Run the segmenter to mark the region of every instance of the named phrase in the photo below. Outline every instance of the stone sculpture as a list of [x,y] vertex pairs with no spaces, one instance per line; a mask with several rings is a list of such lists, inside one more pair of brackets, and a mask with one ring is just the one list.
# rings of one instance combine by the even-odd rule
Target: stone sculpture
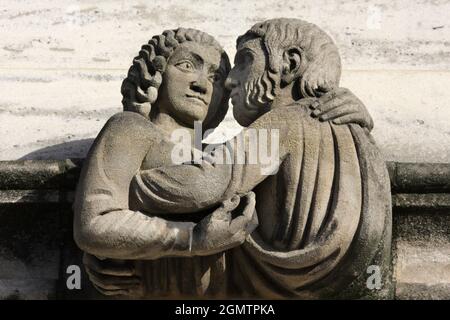
[[[129,110],[111,118],[102,130],[90,151],[83,169],[76,196],[74,231],[76,243],[86,252],[85,263],[93,283],[104,295],[127,295],[131,297],[181,297],[206,296],[284,298],[388,297],[391,216],[389,181],[384,162],[369,134],[373,122],[361,102],[347,90],[338,88],[341,68],[338,51],[331,39],[315,25],[297,19],[274,19],[257,24],[238,39],[235,65],[230,72],[227,56],[212,37],[200,31],[185,29],[167,31],[143,46],[122,86],[124,110]],[[193,121],[204,121],[203,129],[214,128],[225,116],[229,93],[234,106],[233,113],[239,123],[248,128],[225,145],[216,147],[206,160],[191,164],[174,165],[170,156],[175,144],[169,139],[172,131],[180,127],[193,129]],[[263,173],[261,165],[250,161],[249,136],[252,129],[279,134],[277,165],[270,174]],[[371,291],[366,286],[367,268],[371,264],[381,268],[385,290]],[[243,140],[245,149],[243,162],[236,158],[243,155],[235,152]],[[232,158],[234,164],[220,164],[224,154]]]

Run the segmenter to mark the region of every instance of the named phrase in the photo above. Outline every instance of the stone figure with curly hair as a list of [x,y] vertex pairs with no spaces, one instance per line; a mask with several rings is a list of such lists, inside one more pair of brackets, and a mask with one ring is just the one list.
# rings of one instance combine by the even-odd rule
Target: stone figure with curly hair
[[[174,295],[194,295],[212,292],[218,288],[216,278],[220,278],[223,267],[222,254],[213,255],[243,242],[246,236],[256,225],[254,213],[254,197],[251,193],[245,197],[246,205],[242,216],[233,220],[234,232],[230,231],[229,223],[214,223],[216,230],[214,235],[223,237],[220,247],[210,248],[204,239],[210,231],[201,227],[207,223],[195,225],[203,218],[211,221],[210,211],[181,217],[162,211],[143,210],[129,200],[130,181],[138,171],[171,164],[171,151],[173,147],[169,139],[171,132],[182,127],[193,133],[194,121],[202,121],[204,129],[216,127],[224,117],[228,108],[229,93],[223,85],[230,68],[230,63],[227,55],[213,37],[199,30],[179,28],[154,37],[143,47],[135,59],[122,86],[124,112],[113,116],[106,124],[96,139],[87,157],[81,176],[74,205],[75,216],[74,233],[77,244],[87,253],[84,258],[87,266],[97,257],[108,258],[107,262],[122,268],[119,272],[109,267],[110,282],[105,283],[94,267],[86,269],[96,289],[107,295],[145,296],[148,291],[153,295],[170,292]],[[216,207],[214,217],[229,214],[240,202],[239,197],[233,197]],[[211,279],[205,276],[207,272]],[[219,233],[220,226],[223,232]]]
[[[387,236],[385,215],[372,199],[384,195],[383,176],[376,181],[374,174],[385,174],[378,161],[372,141],[367,140],[372,121],[361,102],[347,90],[338,88],[340,73],[339,55],[330,38],[317,27],[298,20],[274,20],[257,25],[239,39],[235,65],[231,72],[227,56],[214,39],[206,33],[191,29],[170,30],[150,40],[135,59],[122,86],[124,112],[112,117],[95,140],[82,171],[75,202],[74,236],[79,247],[86,252],[85,265],[93,283],[104,295],[126,295],[132,297],[191,297],[211,295],[266,297],[326,297],[345,289],[378,250],[374,242]],[[237,121],[250,129],[278,130],[280,135],[280,167],[275,175],[262,175],[258,164],[219,164],[207,161],[199,164],[172,165],[170,157],[174,144],[167,138],[177,128],[193,129],[194,121],[203,121],[203,129],[215,128],[225,116],[230,92],[234,107],[233,112]],[[334,272],[349,263],[349,254],[359,267],[348,267],[351,276],[335,277]],[[235,148],[238,139],[246,139],[247,128],[228,144]],[[225,146],[217,149],[216,155],[229,151]],[[356,260],[354,250],[366,253]],[[378,181],[383,187],[378,192],[373,189]]]

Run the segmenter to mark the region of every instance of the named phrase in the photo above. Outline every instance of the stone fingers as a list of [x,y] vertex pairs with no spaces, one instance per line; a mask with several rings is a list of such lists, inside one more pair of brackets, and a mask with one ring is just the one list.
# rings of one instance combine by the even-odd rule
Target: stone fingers
[[351,103],[345,102],[337,106],[329,111],[318,116],[319,120],[323,121],[327,121],[332,120],[336,118],[351,114],[357,114],[359,110],[357,106]]
[[124,265],[113,266],[109,260],[101,260],[94,256],[87,253],[83,254],[83,264],[88,268],[95,271],[100,274],[115,276],[120,276],[124,277],[128,276],[130,277],[135,275],[134,267],[130,266]]
[[124,290],[129,291],[139,289],[141,285],[140,279],[136,277],[119,277],[107,275],[106,276],[98,273],[86,267],[86,271],[92,283],[97,287],[99,287],[104,290]]

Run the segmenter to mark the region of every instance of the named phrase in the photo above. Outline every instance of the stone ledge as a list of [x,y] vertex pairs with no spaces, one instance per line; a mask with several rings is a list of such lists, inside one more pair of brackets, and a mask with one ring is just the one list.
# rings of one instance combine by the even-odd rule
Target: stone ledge
[[[84,159],[67,159],[65,160],[34,160],[0,161],[0,204],[52,203],[72,203],[75,189],[82,165]],[[416,163],[387,162],[391,183],[391,187],[393,195],[393,208],[450,209],[450,164]]]
[[419,193],[423,193],[436,192],[434,193],[450,192],[450,163],[413,163],[391,162],[387,162],[387,164],[391,181],[391,186],[393,193],[410,193],[414,192]]
[[410,194],[392,194],[392,205],[394,208],[417,209],[431,209],[435,210],[442,209],[450,209],[450,193],[432,193],[416,194],[418,193]]
[[74,190],[78,179],[82,164],[82,159],[68,159],[64,160],[28,160],[6,161],[0,161],[0,190],[23,190],[46,189],[69,190]]
[[[90,290],[87,277],[83,272],[84,290],[73,292],[65,289],[66,269],[69,264],[82,265],[80,252],[73,241],[72,234],[72,223],[73,215],[70,205],[73,200],[74,191],[82,164],[82,159],[69,159],[67,160],[45,160],[11,161],[0,162],[0,258],[2,259],[0,281],[0,299],[58,299],[87,298]],[[448,267],[448,250],[450,242],[450,164],[410,163],[398,163],[390,162],[388,165],[392,188],[393,220],[393,266],[396,299],[450,299],[450,279],[447,279]]]
[[[44,189],[74,190],[83,163],[83,159],[78,158],[74,159],[58,160],[32,160],[0,161],[0,190],[21,190]],[[450,163],[417,163],[387,162],[388,169],[391,181],[391,185],[393,193],[443,193],[450,192]]]
[[[74,199],[74,191],[66,190],[44,189],[36,189],[32,190],[0,190],[0,204],[13,204],[17,205],[36,204],[41,204],[45,203],[52,204],[72,204]],[[410,193],[392,194],[392,204],[393,208],[416,209],[436,210],[441,209],[450,209],[450,193]]]
[[43,190],[35,189],[37,190],[0,190],[0,204],[37,204],[41,203],[58,204],[71,204],[74,199],[74,191],[64,191],[51,189]]

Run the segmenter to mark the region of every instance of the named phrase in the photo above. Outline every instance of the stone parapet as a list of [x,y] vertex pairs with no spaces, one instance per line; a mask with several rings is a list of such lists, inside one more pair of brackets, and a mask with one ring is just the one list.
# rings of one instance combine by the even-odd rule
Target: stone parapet
[[[0,162],[0,299],[70,299],[90,296],[92,289],[86,275],[82,274],[82,290],[67,290],[66,285],[67,274],[66,270],[69,265],[82,265],[80,252],[73,241],[71,203],[82,163],[82,159],[69,159],[65,160],[40,160],[6,161]],[[393,265],[396,299],[450,299],[450,164],[412,163],[387,162],[390,175],[393,200]]]

